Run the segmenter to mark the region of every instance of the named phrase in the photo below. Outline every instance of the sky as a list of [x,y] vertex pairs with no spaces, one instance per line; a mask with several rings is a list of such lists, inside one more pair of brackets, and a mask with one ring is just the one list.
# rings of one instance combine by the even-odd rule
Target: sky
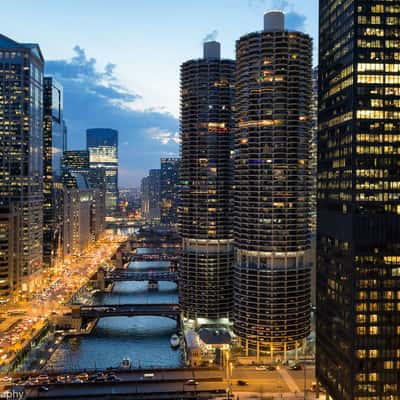
[[[68,128],[68,149],[80,149],[86,146],[86,129],[100,127],[117,129],[119,133],[119,156],[120,160],[119,177],[121,187],[137,187],[150,168],[159,168],[161,157],[179,157],[179,65],[189,59],[202,57],[202,41],[212,39],[221,41],[223,58],[234,58],[235,41],[244,34],[262,29],[264,12],[273,9],[283,9],[286,13],[287,28],[307,32],[315,39],[317,35],[318,9],[317,0],[93,0],[16,0],[1,3],[0,32],[19,42],[39,43],[46,61],[45,74],[56,77],[64,87],[64,115]],[[314,39],[314,54],[317,45]],[[318,64],[314,55],[314,65]]]

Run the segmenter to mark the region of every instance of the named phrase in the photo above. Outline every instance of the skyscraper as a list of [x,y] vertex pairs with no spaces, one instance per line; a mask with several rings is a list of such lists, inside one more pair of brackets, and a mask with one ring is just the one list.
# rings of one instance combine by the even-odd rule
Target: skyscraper
[[113,129],[99,128],[87,130],[87,149],[89,152],[89,160],[90,168],[104,168],[105,173],[106,191],[106,210],[108,214],[115,212],[117,208],[118,198],[118,131]]
[[398,1],[354,1],[320,0],[320,26],[318,182],[318,216],[317,253],[318,257],[317,292],[317,378],[334,400],[389,399],[400,398],[399,370],[400,366],[400,180],[399,176],[400,154],[400,62],[399,36],[400,6]]
[[162,158],[161,161],[160,184],[160,211],[161,223],[166,224],[177,224],[177,215],[179,200],[179,165],[180,161],[179,158]]
[[220,43],[207,41],[204,45],[204,56],[200,59],[187,61],[181,65],[181,117],[180,132],[181,136],[180,195],[179,217],[180,231],[183,241],[183,248],[179,271],[179,298],[185,317],[192,319],[201,318],[213,319],[230,317],[232,305],[232,280],[233,240],[231,210],[232,182],[232,160],[234,119],[232,110],[234,99],[234,81],[235,61],[220,58]]
[[148,218],[160,218],[160,169],[151,169],[148,176],[142,179],[141,187],[142,207],[142,213],[143,217]]
[[63,231],[62,227],[64,218],[63,211],[63,199],[64,195],[62,181],[62,156],[65,149],[65,131],[63,117],[63,87],[52,77],[44,77],[43,108],[44,108],[43,121],[43,183],[44,195],[43,218],[43,262],[45,266],[52,266],[62,248],[62,235]]
[[247,34],[236,42],[237,65],[236,70],[236,115],[237,127],[235,141],[235,193],[234,224],[236,255],[234,277],[234,330],[247,353],[266,354],[272,358],[279,352],[286,358],[288,349],[297,349],[310,332],[310,281],[311,266],[304,259],[310,245],[309,209],[310,205],[310,146],[312,122],[311,102],[312,98],[312,40],[307,34],[286,30],[284,26],[284,14],[278,11],[264,14],[264,31]]
[[[105,167],[90,168],[89,159],[89,152],[86,150],[68,150],[63,153],[62,164],[62,168],[63,182],[67,189],[75,189],[83,191],[91,190],[90,196],[91,198],[91,217],[90,221],[91,231],[91,236],[92,240],[98,240],[103,231],[106,213],[105,205],[106,189]],[[74,196],[78,196],[76,190],[71,196],[65,198],[74,201]],[[68,249],[68,243],[63,249]],[[77,181],[77,176],[80,177]]]
[[[36,274],[42,267],[43,226],[43,167],[42,163],[43,145],[43,70],[44,60],[38,45],[18,43],[4,35],[0,35],[0,97],[1,101],[0,116],[0,211],[9,217],[0,219],[17,222],[13,228],[15,236],[20,243],[20,254],[18,255],[19,265],[14,276],[23,290],[27,290],[34,285]],[[15,265],[13,261],[9,259],[9,266]],[[10,217],[17,214],[18,218]]]

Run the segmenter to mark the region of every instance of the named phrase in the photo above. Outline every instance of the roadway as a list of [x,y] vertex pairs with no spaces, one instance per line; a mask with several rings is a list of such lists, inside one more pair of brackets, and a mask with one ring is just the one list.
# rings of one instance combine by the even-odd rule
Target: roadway
[[74,318],[75,314],[81,318],[88,319],[108,317],[125,316],[163,316],[175,319],[180,316],[180,309],[179,304],[167,304],[152,303],[148,304],[126,304],[122,305],[116,304],[112,305],[84,305],[75,310],[73,305],[72,315]]

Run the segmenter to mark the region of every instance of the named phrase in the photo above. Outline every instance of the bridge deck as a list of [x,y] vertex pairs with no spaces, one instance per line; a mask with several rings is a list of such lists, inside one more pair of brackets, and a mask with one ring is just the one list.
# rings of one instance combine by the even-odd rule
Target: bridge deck
[[151,280],[158,281],[170,281],[175,282],[178,280],[178,276],[176,272],[163,271],[161,272],[147,272],[149,271],[142,272],[138,272],[132,271],[125,269],[117,269],[113,271],[106,274],[105,279],[112,281],[147,281]]
[[178,319],[180,315],[180,308],[178,304],[156,304],[129,304],[121,305],[117,304],[107,305],[94,305],[74,306],[72,311],[73,317],[93,319],[94,318],[125,316],[161,316],[174,319]]

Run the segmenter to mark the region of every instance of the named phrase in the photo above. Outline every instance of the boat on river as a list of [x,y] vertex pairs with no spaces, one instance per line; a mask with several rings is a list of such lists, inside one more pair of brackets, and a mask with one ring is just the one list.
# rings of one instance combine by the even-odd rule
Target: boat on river
[[180,338],[177,334],[173,334],[170,339],[170,344],[173,349],[175,349],[179,348],[180,344]]
[[120,364],[120,367],[123,369],[130,369],[131,367],[131,361],[128,357],[124,357]]

